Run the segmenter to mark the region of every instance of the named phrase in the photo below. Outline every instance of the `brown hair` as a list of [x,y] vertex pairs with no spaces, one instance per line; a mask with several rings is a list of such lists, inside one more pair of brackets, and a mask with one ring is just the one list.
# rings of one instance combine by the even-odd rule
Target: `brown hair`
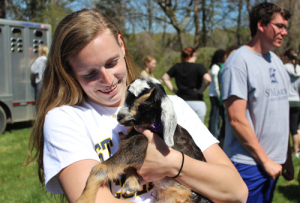
[[154,59],[155,59],[153,56],[147,55],[143,62],[143,67],[146,68],[148,63],[152,61]]
[[181,61],[183,62],[189,60],[193,55],[196,51],[193,47],[188,47],[184,49],[181,51]]
[[287,50],[284,54],[284,57],[285,55],[294,66],[294,70],[296,74],[297,73],[296,71],[296,67],[299,62],[297,53],[294,51],[295,50],[291,48]]
[[256,35],[257,31],[257,23],[261,20],[264,25],[268,25],[273,18],[274,18],[274,14],[278,14],[277,13],[281,14],[284,19],[285,17],[285,20],[289,20],[291,16],[290,12],[277,4],[264,2],[265,3],[261,3],[252,8],[252,9],[250,12],[249,19],[250,17],[250,25],[251,37],[253,37]]
[[[42,88],[42,92],[38,99],[36,111],[37,111],[36,121],[32,129],[29,142],[29,150],[27,159],[25,163],[26,165],[37,159],[39,179],[42,184],[44,184],[43,163],[43,148],[44,142],[43,127],[46,114],[52,109],[63,105],[67,105],[71,106],[79,104],[83,101],[84,93],[80,85],[73,75],[69,63],[73,56],[81,50],[101,33],[108,29],[118,43],[118,35],[122,33],[120,31],[112,20],[98,9],[83,9],[66,16],[59,24],[55,32],[49,54],[45,70]],[[125,52],[125,58],[127,69],[127,84],[131,83],[137,76],[137,71],[131,58],[122,35],[121,37],[124,42]]]

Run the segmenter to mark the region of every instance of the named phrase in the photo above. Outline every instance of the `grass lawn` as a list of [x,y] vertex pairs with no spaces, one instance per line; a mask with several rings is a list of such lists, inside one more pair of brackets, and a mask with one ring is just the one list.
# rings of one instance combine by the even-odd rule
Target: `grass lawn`
[[[37,166],[25,167],[22,166],[27,156],[28,139],[31,128],[27,126],[17,126],[1,135],[0,136],[0,144],[1,142],[0,152],[0,202],[7,203],[41,203],[60,202],[58,197],[51,196],[40,184],[38,180],[37,170]],[[300,188],[296,179],[292,181],[285,181],[283,177],[280,177],[276,188],[273,203],[300,203]],[[297,177],[300,166],[300,159],[294,158],[293,159],[295,170],[295,179]],[[210,107],[206,96],[206,101],[208,109],[205,123],[207,126]]]
[[0,202],[7,203],[43,203],[58,202],[43,188],[45,187],[41,187],[38,180],[37,169],[36,165],[29,167],[23,167],[22,165],[27,157],[28,141],[30,130],[32,128],[25,128],[21,129],[11,130],[11,132],[6,131],[4,134],[0,135],[0,144],[1,142],[0,152]]

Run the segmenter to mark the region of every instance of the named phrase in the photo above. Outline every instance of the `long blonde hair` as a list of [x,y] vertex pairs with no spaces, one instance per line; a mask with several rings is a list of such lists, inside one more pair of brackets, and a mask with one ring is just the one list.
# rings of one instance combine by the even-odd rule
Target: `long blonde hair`
[[[76,54],[101,33],[108,29],[118,43],[118,36],[121,32],[109,17],[108,17],[98,9],[83,9],[66,16],[59,24],[55,32],[53,39],[44,73],[42,90],[37,102],[36,110],[37,112],[36,120],[34,124],[30,135],[28,156],[25,165],[27,165],[37,160],[38,166],[38,173],[40,182],[44,185],[43,162],[43,150],[44,142],[43,127],[46,114],[52,109],[63,105],[67,105],[71,106],[79,104],[82,102],[85,94],[80,85],[73,75],[69,63],[73,56]],[[137,71],[131,58],[123,38],[125,50],[125,58],[127,69],[127,84],[131,83],[137,76]]]

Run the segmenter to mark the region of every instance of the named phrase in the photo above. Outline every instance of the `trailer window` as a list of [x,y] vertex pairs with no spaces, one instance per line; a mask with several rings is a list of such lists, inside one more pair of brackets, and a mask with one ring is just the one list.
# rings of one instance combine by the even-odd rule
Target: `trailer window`
[[13,28],[12,31],[13,35],[16,36],[20,36],[22,34],[21,29],[15,28]]
[[43,32],[38,30],[35,30],[34,33],[36,37],[42,37],[43,36]]

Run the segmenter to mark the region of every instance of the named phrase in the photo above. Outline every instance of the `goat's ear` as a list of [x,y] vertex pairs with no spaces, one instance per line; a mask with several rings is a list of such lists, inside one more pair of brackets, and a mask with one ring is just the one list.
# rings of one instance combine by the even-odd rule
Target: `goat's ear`
[[170,99],[166,96],[162,98],[161,103],[162,111],[161,120],[164,127],[163,134],[163,136],[164,140],[168,147],[172,147],[174,144],[174,134],[177,124],[177,119],[176,114],[174,110],[173,105]]

